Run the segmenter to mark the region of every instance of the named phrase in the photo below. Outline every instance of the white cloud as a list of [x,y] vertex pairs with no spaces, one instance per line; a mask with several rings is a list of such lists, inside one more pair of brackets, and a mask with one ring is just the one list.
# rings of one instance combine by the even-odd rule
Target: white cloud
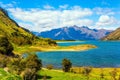
[[40,31],[50,30],[54,28],[58,28],[62,27],[67,26],[77,25],[82,26],[84,25],[89,26],[91,25],[93,21],[89,19],[85,18],[88,16],[90,16],[94,13],[89,9],[87,8],[73,7],[73,8],[69,10],[63,9],[65,10],[53,10],[49,9],[49,11],[47,7],[47,9],[34,9],[24,10],[20,8],[9,8],[9,10],[15,18],[15,19],[23,21],[27,23],[26,25],[25,23],[19,24],[22,26],[27,26],[25,25],[31,26],[29,25],[28,25],[28,23],[32,23],[32,26],[29,28],[30,27],[25,27],[27,28],[31,30],[37,31],[41,32]]
[[43,8],[46,9],[55,9],[55,8],[49,5],[44,5]]
[[111,10],[113,9],[107,8],[103,8],[97,7],[92,10],[95,12],[97,13],[95,14],[102,15],[114,15],[116,13]]
[[64,5],[60,5],[59,7],[60,9],[64,9],[68,8],[68,5],[66,4]]
[[[103,27],[108,29],[110,29],[110,28],[112,29],[115,28],[116,26],[113,25],[116,25],[120,23],[113,16],[108,16],[108,15],[102,15],[99,18],[98,22],[96,22],[96,27],[98,27],[98,28],[103,28]],[[113,26],[114,26],[114,27]],[[118,27],[118,26],[117,27]]]
[[101,17],[100,15],[99,22],[104,23],[106,23],[110,21],[111,20],[109,16],[105,15],[102,15]]
[[13,2],[6,4],[2,4],[4,3],[0,2],[0,6],[3,8],[12,8],[18,3],[14,1],[11,1]]
[[[111,28],[113,29],[119,27],[120,23],[120,21],[119,21],[115,18],[115,14],[120,14],[120,13],[118,10],[117,13],[111,8],[101,8],[99,7],[91,9],[89,8],[83,8],[79,6],[72,6],[72,7],[68,5],[67,4],[58,6],[57,10],[56,8],[49,5],[45,5],[41,8],[28,8],[30,9],[15,8],[15,5],[19,2],[13,2],[9,4],[3,4],[1,1],[0,4],[1,6],[9,11],[11,16],[15,18],[19,25],[24,27],[30,30],[35,31],[41,32],[42,31],[50,30],[56,28],[58,28],[66,26],[74,26],[72,25],[84,26],[82,25],[88,26],[92,28],[104,28],[108,29]],[[97,21],[96,17],[100,16]],[[95,21],[94,19],[95,17]]]

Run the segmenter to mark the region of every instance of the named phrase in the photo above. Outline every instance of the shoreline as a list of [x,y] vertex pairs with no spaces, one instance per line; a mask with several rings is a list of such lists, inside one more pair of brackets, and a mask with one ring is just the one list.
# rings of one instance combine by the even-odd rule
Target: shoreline
[[20,54],[18,55],[31,52],[38,52],[36,51],[42,52],[46,52],[59,51],[83,51],[92,49],[97,48],[97,46],[88,44],[82,44],[82,45],[68,46],[43,46],[45,47],[41,46],[27,46],[15,47],[15,50],[13,52],[16,54]]
[[81,41],[78,40],[74,41],[55,41],[58,43],[64,43],[75,42],[84,42],[86,41]]

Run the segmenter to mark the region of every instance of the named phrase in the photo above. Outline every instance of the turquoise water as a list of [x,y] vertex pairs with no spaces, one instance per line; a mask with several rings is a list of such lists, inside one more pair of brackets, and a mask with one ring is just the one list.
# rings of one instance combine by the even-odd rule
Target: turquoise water
[[61,68],[61,65],[62,59],[66,58],[70,59],[74,67],[75,66],[86,66],[101,67],[120,67],[120,42],[118,41],[77,41],[75,42],[65,42],[57,43],[61,46],[68,46],[72,45],[85,44],[92,44],[97,46],[98,48],[85,51],[79,51],[73,52],[75,51],[69,52],[62,51],[52,52],[36,52],[36,53],[41,60],[42,58],[43,66],[47,65],[45,64],[50,64],[54,65],[55,68]]

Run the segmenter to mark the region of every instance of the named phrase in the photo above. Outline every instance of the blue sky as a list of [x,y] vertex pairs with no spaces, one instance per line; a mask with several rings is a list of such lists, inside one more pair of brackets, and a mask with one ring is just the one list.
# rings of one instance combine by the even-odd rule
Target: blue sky
[[81,26],[87,26],[91,28],[106,29],[115,29],[119,27],[120,27],[120,1],[118,0],[0,0],[0,6],[8,10],[9,14],[12,18],[18,22],[18,24],[32,31],[36,31],[39,32],[49,30],[56,28],[60,28],[66,26],[70,26],[74,25]]

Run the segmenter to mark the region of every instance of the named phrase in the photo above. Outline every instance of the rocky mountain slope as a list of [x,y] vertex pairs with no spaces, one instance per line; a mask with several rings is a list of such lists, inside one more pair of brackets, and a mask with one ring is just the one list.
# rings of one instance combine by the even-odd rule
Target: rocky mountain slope
[[120,40],[120,28],[117,29],[102,39],[105,40]]
[[98,29],[91,29],[85,26],[79,27],[75,25],[73,26],[60,28],[51,30],[52,31],[47,31],[39,33],[34,32],[32,33],[38,36],[44,37],[45,38],[49,38],[57,40],[96,40],[100,39],[105,36],[108,35],[111,31],[112,30]]

